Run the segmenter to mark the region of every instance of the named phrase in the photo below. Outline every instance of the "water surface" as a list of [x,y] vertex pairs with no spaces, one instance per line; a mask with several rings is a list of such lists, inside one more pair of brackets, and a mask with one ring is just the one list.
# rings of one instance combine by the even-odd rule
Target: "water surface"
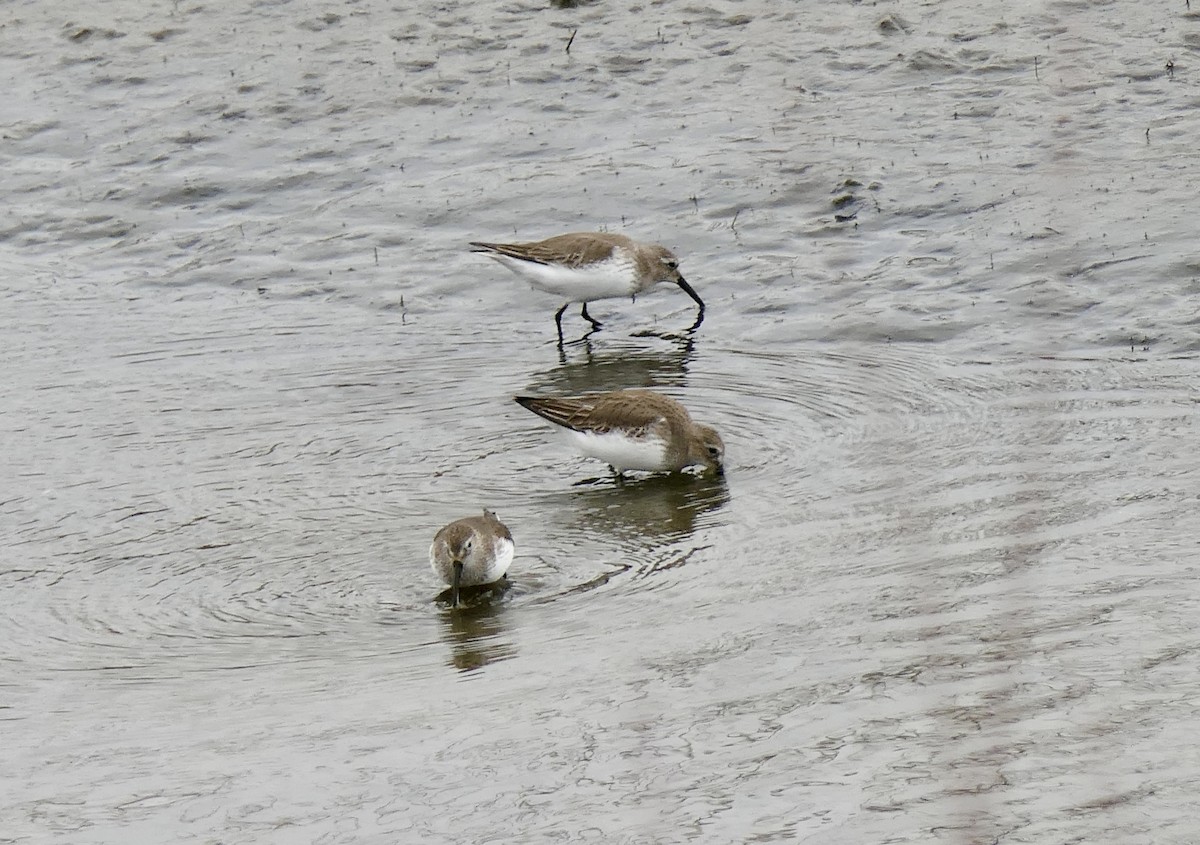
[[[5,691],[0,842],[73,842],[1189,842],[1195,822],[1197,459],[1196,93],[1200,14],[1179,3],[787,4],[763,2],[391,5],[370,1],[333,8],[108,3],[91,11],[56,2],[10,4],[0,27],[5,210],[0,221],[0,334],[7,366],[0,384],[0,683]],[[602,465],[574,456],[510,396],[651,386],[683,401],[728,443],[727,475],[613,482]],[[605,330],[557,349],[552,300],[467,250],[465,244],[597,228],[666,243],[709,308],[692,335],[693,303],[675,290],[592,306]],[[511,527],[519,550],[506,597],[456,614],[438,605],[426,548],[440,525],[488,506]]]

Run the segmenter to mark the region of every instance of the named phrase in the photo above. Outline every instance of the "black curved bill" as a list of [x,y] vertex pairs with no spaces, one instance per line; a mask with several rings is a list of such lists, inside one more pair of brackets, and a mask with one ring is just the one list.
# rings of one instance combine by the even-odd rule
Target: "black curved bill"
[[457,607],[459,603],[459,596],[461,575],[464,565],[461,561],[453,561],[452,591],[451,602],[452,607]]
[[703,321],[705,309],[705,305],[694,289],[685,280],[681,275],[677,283],[680,288],[695,301],[699,308],[698,314],[695,323],[691,326],[691,330],[697,328]]

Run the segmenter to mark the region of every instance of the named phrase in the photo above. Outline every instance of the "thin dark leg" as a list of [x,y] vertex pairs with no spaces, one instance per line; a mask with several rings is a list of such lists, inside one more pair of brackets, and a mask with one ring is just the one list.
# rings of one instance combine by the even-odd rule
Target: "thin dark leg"
[[558,340],[560,347],[563,343],[563,335],[561,321],[563,315],[570,303],[568,302],[563,305],[555,314],[555,318],[558,335]]
[[584,302],[582,307],[581,314],[583,318],[589,322],[594,330],[598,329],[602,326],[601,322],[591,317],[587,309],[587,302]]

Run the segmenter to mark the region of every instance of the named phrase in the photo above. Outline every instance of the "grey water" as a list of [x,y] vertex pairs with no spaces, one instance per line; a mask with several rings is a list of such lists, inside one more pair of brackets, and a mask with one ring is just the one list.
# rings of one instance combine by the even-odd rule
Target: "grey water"
[[[1180,2],[611,2],[79,3],[25,0],[0,7],[0,192],[0,843],[783,842],[1194,842],[1200,792],[1200,558],[1198,165],[1200,10]],[[725,477],[646,478],[619,485],[510,400],[515,392],[566,393],[653,386],[721,430],[729,451]],[[530,240],[579,229],[615,231],[669,246],[709,308],[693,334],[694,304],[673,288],[592,306],[605,329],[586,337],[574,308],[564,319],[572,343],[555,344],[554,301],[467,249],[468,240]],[[426,549],[441,524],[492,507],[517,540],[505,597],[455,612],[438,603]]]

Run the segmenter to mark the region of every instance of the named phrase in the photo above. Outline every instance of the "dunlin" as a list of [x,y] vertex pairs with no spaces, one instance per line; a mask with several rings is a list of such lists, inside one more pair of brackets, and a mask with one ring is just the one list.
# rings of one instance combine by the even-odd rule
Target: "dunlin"
[[539,289],[568,299],[555,314],[559,342],[562,342],[562,315],[572,302],[582,302],[581,314],[596,330],[602,325],[588,313],[587,304],[593,300],[628,296],[632,298],[659,282],[676,284],[698,304],[699,311],[692,330],[702,323],[705,307],[702,300],[679,272],[677,259],[671,251],[658,244],[640,243],[620,234],[598,233],[572,233],[552,237],[542,241],[522,243],[501,243],[471,242],[475,252],[485,253]]
[[656,472],[678,471],[690,466],[700,466],[721,472],[724,455],[724,443],[714,428],[693,422],[684,406],[672,399],[649,390],[623,390],[599,394],[569,398],[545,398],[517,396],[514,401],[563,429],[571,441],[585,456],[598,458],[606,462],[619,474],[628,469]]
[[458,606],[460,587],[492,584],[504,576],[514,557],[515,546],[508,528],[497,519],[494,513],[485,509],[483,515],[460,519],[447,525],[438,531],[430,548],[430,566],[451,588],[451,605]]

